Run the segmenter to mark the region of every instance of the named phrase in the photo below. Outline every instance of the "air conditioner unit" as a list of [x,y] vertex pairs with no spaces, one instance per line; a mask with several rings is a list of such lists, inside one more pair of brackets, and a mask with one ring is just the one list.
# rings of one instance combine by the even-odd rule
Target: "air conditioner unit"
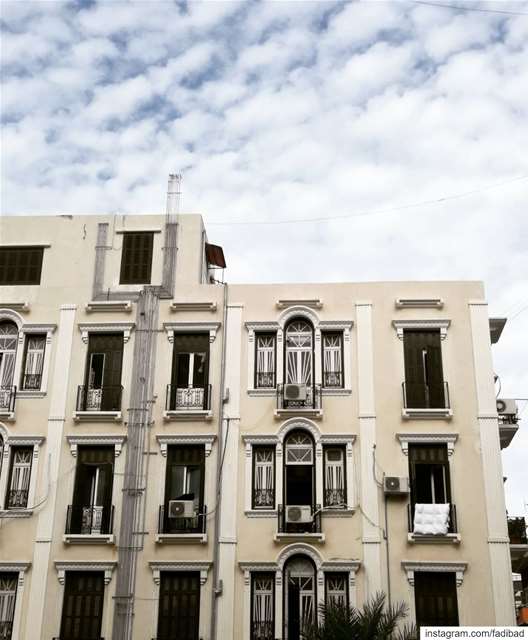
[[286,522],[291,523],[309,523],[313,521],[312,511],[311,506],[307,505],[293,506],[295,505],[287,505],[286,508]]
[[305,401],[307,396],[306,384],[293,383],[289,383],[284,385],[284,400],[301,401]]
[[385,495],[401,495],[409,493],[409,482],[407,477],[384,476],[383,488]]
[[168,518],[191,518],[197,516],[193,500],[170,500],[168,504]]
[[518,407],[516,401],[513,399],[497,399],[496,403],[497,411],[501,415],[516,416],[518,412]]

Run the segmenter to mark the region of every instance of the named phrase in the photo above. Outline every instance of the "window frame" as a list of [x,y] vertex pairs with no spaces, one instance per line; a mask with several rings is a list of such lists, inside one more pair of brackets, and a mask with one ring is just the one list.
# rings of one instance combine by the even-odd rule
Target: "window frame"
[[[46,333],[38,333],[26,333],[24,341],[24,349],[21,367],[20,390],[23,391],[42,391],[44,372],[46,360],[47,342],[48,338]],[[31,374],[26,373],[28,358],[29,345],[30,341],[36,339],[42,339],[42,350],[38,351],[34,350],[34,353],[42,353],[39,372]],[[30,375],[40,376],[38,387],[34,386],[30,387],[26,387],[26,376]]]
[[[4,499],[5,509],[9,511],[23,510],[27,510],[29,504],[33,477],[34,471],[33,466],[34,450],[34,446],[28,445],[20,445],[16,444],[10,447],[10,459],[6,492]],[[17,453],[22,450],[29,454],[29,464],[21,463],[19,467],[20,469],[28,468],[27,489],[12,489],[13,473],[15,469],[15,458]],[[25,504],[20,506],[16,505],[14,506],[10,504],[9,496],[12,491],[26,491],[27,493]]]
[[[347,457],[346,445],[342,444],[323,444],[323,489],[323,509],[345,509],[349,508],[348,503],[347,468]],[[327,486],[327,476],[326,472],[327,468],[327,452],[332,449],[340,450],[342,456],[341,460],[342,466],[344,501],[343,505],[338,506],[327,504],[326,496]]]
[[[344,331],[336,330],[321,330],[321,357],[322,379],[322,389],[344,389],[345,385],[344,357]],[[341,369],[339,373],[340,377],[340,385],[325,385],[325,346],[324,342],[326,336],[338,336],[340,341]]]
[[[277,332],[269,331],[255,331],[255,336],[254,340],[255,344],[254,349],[254,370],[253,389],[272,389],[276,388],[277,382]],[[273,339],[273,376],[272,385],[260,385],[258,382],[258,376],[259,372],[258,370],[259,338],[268,337]]]
[[[0,246],[0,286],[37,286],[41,285],[43,260],[45,246],[41,245],[15,245],[11,246]],[[7,279],[9,265],[8,264],[8,254],[15,254],[15,265],[10,267],[15,269],[17,277],[10,281]],[[38,256],[37,261],[38,265],[21,265],[21,257],[25,254],[29,254],[33,253]],[[31,269],[35,269],[36,273],[33,279],[21,279],[20,273],[24,268],[28,273]],[[2,273],[2,268],[5,268],[5,280]],[[21,252],[17,257],[16,251]],[[1,255],[4,251],[5,258]],[[31,261],[30,257],[25,259]]]
[[[154,250],[154,231],[127,231],[123,233],[119,281],[119,285],[146,285],[151,284],[152,278],[152,266]],[[130,246],[135,238],[141,237],[148,238],[147,248]],[[146,251],[148,256],[146,261],[140,265],[136,260],[132,262],[132,258],[136,258]],[[133,275],[141,269],[141,272],[135,276]]]
[[328,584],[330,579],[334,579],[338,577],[343,580],[344,584],[344,603],[347,609],[350,607],[350,591],[349,587],[350,577],[350,573],[345,571],[325,571],[324,576],[324,598],[325,606],[328,607],[330,606]]
[[270,621],[263,621],[265,622],[269,622],[272,630],[273,639],[275,636],[275,619],[276,617],[275,604],[276,592],[275,594],[276,572],[274,571],[255,571],[250,573],[250,640],[259,640],[260,636],[255,636],[253,629],[254,623],[255,625],[254,614],[255,584],[257,580],[267,579],[271,579],[271,612],[272,616]]
[[[252,470],[251,493],[251,510],[271,510],[276,508],[276,466],[277,462],[276,449],[276,445],[267,445],[256,445],[252,446]],[[256,489],[255,485],[256,473],[256,457],[257,451],[268,450],[272,452],[272,485],[273,499],[271,505],[255,505],[255,493]]]

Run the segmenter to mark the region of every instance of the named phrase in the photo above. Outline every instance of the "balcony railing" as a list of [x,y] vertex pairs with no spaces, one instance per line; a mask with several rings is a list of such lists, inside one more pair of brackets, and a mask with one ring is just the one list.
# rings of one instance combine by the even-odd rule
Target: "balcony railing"
[[11,640],[12,636],[12,631],[13,623],[12,621],[8,621],[0,620],[0,640]]
[[308,410],[320,410],[322,406],[321,384],[315,384],[307,385],[289,383],[277,385],[277,410],[284,410],[303,411]]
[[67,535],[108,535],[113,534],[114,506],[98,506],[68,505],[65,533]]
[[[447,533],[450,534],[454,534],[458,533],[456,508],[455,504],[451,503],[449,505],[449,521]],[[409,502],[407,506],[408,520],[408,530],[410,533],[414,533],[414,521],[415,505]]]
[[416,383],[402,382],[404,409],[450,409],[450,404],[448,382],[430,383]]
[[51,640],[105,640],[104,637],[99,636],[87,635],[79,634],[78,630],[77,632],[71,634],[67,634],[55,637]]
[[204,387],[192,387],[194,386],[184,387],[168,384],[166,394],[166,411],[182,411],[201,410],[206,411],[210,409],[211,393],[211,384]]
[[207,507],[205,505],[200,509],[200,513],[193,517],[169,517],[168,512],[168,506],[162,504],[159,509],[158,530],[159,534],[206,534]]
[[520,544],[524,545],[528,544],[527,526],[524,517],[508,517],[508,529],[510,544]]
[[251,623],[251,640],[275,640],[275,626],[273,621],[255,621]]
[[321,522],[321,506],[317,504],[313,505],[278,505],[278,533],[322,533]]
[[9,509],[26,508],[28,503],[28,490],[9,490],[7,493],[7,498],[6,505],[8,510]]
[[275,506],[275,494],[274,489],[253,489],[253,508],[257,509],[260,508],[266,508],[273,509]]
[[113,411],[117,412],[121,410],[122,391],[123,387],[119,385],[104,386],[100,388],[97,388],[81,385],[78,387],[76,411],[80,412],[91,411],[95,412],[102,411]]
[[341,371],[323,371],[323,387],[328,388],[343,388],[343,375]]
[[24,374],[22,382],[22,390],[40,390],[42,378],[42,374]]
[[255,382],[256,388],[275,388],[275,372],[257,372],[255,378]]
[[16,394],[17,386],[0,386],[0,411],[4,412],[13,413],[15,406]]
[[346,492],[344,488],[339,489],[325,489],[324,494],[324,504],[326,508],[342,508],[346,507]]

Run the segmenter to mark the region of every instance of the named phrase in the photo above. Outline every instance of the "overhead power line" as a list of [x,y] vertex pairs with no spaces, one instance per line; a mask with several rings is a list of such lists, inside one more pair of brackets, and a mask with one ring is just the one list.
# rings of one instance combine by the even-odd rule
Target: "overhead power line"
[[463,11],[471,11],[476,12],[500,14],[518,16],[528,16],[528,12],[522,12],[505,10],[495,9],[490,9],[479,7],[465,6],[455,5],[443,3],[429,2],[425,0],[409,0],[414,4],[419,4],[434,7],[456,10]]
[[528,179],[528,175],[523,175],[500,182],[488,185],[465,192],[456,194],[439,197],[432,199],[390,208],[366,211],[361,211],[354,213],[343,214],[334,216],[303,218],[293,218],[278,220],[256,220],[212,221],[208,221],[208,226],[239,226],[292,224],[322,222],[326,222],[368,216],[391,213],[424,206],[440,204],[444,202],[466,197],[488,190],[494,189],[507,184]]

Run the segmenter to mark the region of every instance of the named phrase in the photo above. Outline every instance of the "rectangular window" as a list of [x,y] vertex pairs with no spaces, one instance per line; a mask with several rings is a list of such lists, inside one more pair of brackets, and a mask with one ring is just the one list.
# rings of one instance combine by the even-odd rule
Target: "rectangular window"
[[349,603],[348,584],[348,574],[341,572],[337,572],[335,573],[325,573],[325,599],[327,607],[335,606],[340,607],[347,607]]
[[405,384],[406,408],[446,408],[445,385],[443,378],[440,331],[423,331],[405,330],[404,337]]
[[27,335],[26,339],[21,387],[22,390],[40,390],[42,382],[42,375],[46,342],[46,334],[38,335]]
[[[198,533],[202,531],[204,512],[204,491],[205,451],[204,446],[177,445],[168,447],[165,490],[164,515],[162,522],[163,533]],[[169,502],[174,500],[187,502],[191,504],[192,514],[173,517],[169,512]]]
[[345,451],[343,447],[324,447],[324,506],[332,508],[345,508],[347,504],[345,473]]
[[60,636],[60,640],[99,640],[101,636],[104,596],[104,573],[100,571],[66,571]]
[[2,572],[0,575],[0,638],[3,640],[11,640],[17,589],[18,573]]
[[160,577],[160,589],[158,619],[157,640],[199,640],[200,589],[200,576],[198,572],[178,572],[162,571]]
[[12,453],[10,474],[6,502],[7,509],[26,508],[28,505],[28,499],[33,453],[33,447],[12,447]]
[[276,373],[275,369],[276,355],[276,334],[272,333],[257,333],[255,336],[255,377],[254,384],[255,388],[273,388],[276,384]]
[[82,403],[78,410],[87,411],[119,411],[121,407],[121,401],[122,387],[121,383],[124,337],[122,333],[94,333],[89,335],[84,391],[81,397]]
[[271,573],[251,573],[251,640],[274,640],[275,636],[274,609],[274,590],[275,574]]
[[275,504],[274,477],[275,475],[275,447],[253,446],[253,485],[252,508],[257,509],[275,509]]
[[322,356],[323,368],[323,387],[328,388],[341,388],[344,386],[343,363],[343,334],[340,332],[322,332],[322,346],[323,352]]
[[112,527],[112,497],[115,450],[114,446],[79,446],[78,451],[73,498],[68,520],[68,533],[81,534],[110,534]]
[[121,261],[120,284],[150,284],[151,280],[151,274],[153,247],[153,232],[127,232],[123,234],[122,256]]
[[169,402],[169,410],[190,410],[194,409],[203,410],[208,409],[208,391],[209,349],[210,343],[209,334],[176,334],[174,336],[174,343],[171,384]]
[[40,284],[44,248],[36,246],[22,247],[0,247],[0,285],[36,285]]
[[414,582],[416,617],[416,622],[418,629],[422,626],[459,626],[456,581],[456,575],[452,572],[420,572],[414,572]]

